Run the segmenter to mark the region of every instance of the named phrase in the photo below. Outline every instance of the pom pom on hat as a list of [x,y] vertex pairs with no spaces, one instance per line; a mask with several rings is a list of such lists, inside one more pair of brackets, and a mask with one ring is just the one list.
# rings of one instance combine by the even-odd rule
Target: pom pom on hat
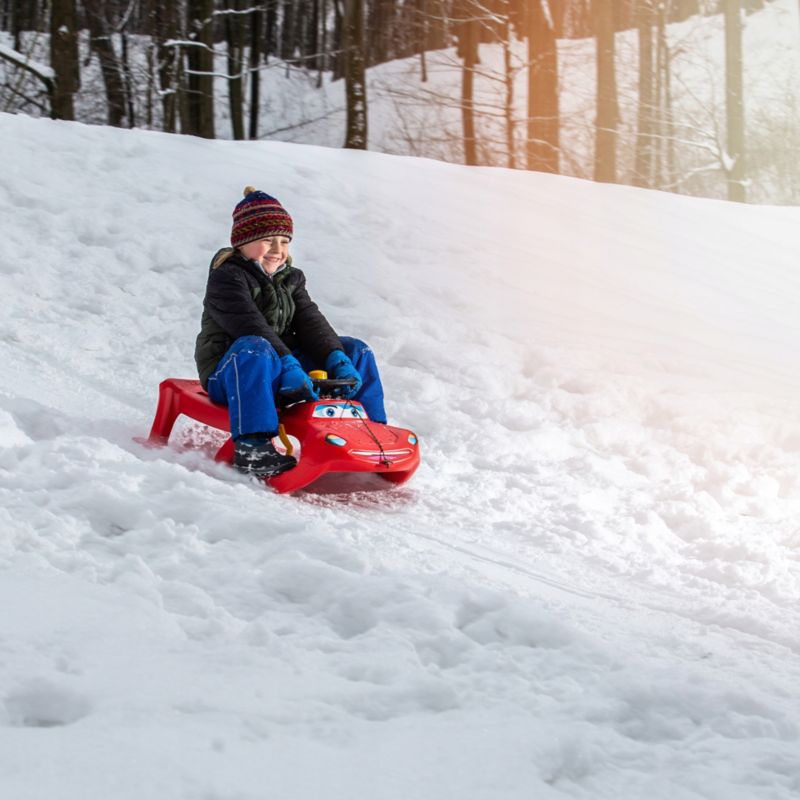
[[270,236],[284,236],[291,239],[293,235],[293,220],[277,199],[248,185],[244,190],[244,199],[237,204],[232,214],[233,222],[231,237],[231,246],[236,247]]

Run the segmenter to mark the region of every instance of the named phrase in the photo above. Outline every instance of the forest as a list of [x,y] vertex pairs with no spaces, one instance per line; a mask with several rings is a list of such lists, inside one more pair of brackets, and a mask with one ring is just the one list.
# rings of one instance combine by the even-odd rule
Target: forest
[[[800,30],[772,45],[769,31],[781,32],[780,13],[790,20],[790,0],[260,0],[188,0],[168,4],[147,0],[4,0],[0,5],[0,110],[121,127],[135,127],[213,138],[251,139],[276,138],[439,158],[466,164],[526,169],[743,202],[794,204],[800,202],[800,170],[794,157],[800,143],[800,114],[796,86]],[[766,14],[773,15],[759,27],[767,32],[749,43],[748,28]],[[283,96],[278,111],[271,96],[277,91]]]

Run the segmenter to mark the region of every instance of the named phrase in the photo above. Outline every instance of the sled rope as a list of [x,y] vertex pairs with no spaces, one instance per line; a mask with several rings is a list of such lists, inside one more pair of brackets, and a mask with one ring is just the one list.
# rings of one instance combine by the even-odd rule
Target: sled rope
[[[379,463],[387,467],[391,466],[393,462],[388,458],[382,446],[380,441],[368,424],[366,416],[362,416],[359,412],[356,417],[361,420],[370,436],[377,446],[380,452],[380,459]],[[356,407],[349,403],[347,405],[352,408]]]

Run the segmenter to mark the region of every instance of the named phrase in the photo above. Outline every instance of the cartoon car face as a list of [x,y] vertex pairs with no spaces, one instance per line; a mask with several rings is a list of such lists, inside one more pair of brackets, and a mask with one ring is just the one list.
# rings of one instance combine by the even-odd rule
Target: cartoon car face
[[292,491],[307,485],[325,472],[376,472],[390,482],[399,483],[406,481],[417,468],[420,456],[417,438],[413,431],[371,421],[363,406],[357,401],[340,398],[322,398],[314,402],[294,404],[283,410],[280,418],[285,434],[296,439],[299,445],[299,459],[296,467],[269,479],[270,485],[279,492]]

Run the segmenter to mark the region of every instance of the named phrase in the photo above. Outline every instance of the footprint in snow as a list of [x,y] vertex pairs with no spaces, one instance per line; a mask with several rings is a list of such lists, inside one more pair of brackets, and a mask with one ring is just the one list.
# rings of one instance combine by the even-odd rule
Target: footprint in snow
[[40,728],[55,727],[71,724],[88,715],[91,709],[89,701],[85,696],[66,687],[44,679],[33,679],[7,694],[4,703],[8,724],[17,727],[33,727]]

